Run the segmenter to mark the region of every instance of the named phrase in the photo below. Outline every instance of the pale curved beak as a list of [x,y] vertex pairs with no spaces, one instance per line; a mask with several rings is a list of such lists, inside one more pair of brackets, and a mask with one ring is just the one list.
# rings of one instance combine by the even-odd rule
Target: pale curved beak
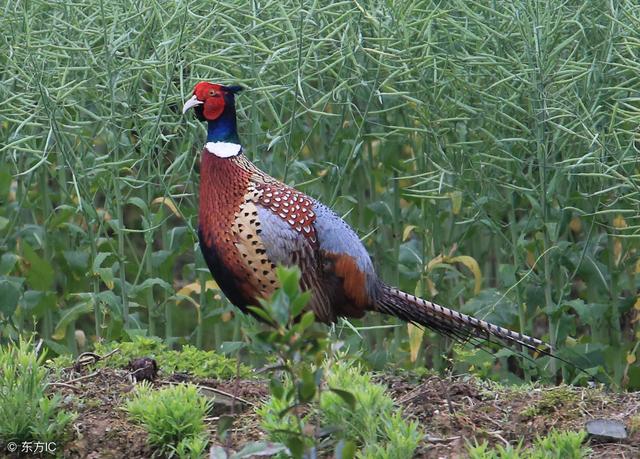
[[205,103],[197,99],[197,98],[194,94],[184,105],[183,110],[183,114],[184,114],[190,109],[198,105]]

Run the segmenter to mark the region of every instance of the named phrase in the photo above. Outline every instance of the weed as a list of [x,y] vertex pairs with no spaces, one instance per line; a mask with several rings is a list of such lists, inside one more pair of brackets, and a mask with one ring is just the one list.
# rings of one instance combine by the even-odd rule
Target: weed
[[514,447],[510,445],[507,446],[499,445],[493,450],[486,441],[476,445],[472,447],[468,446],[469,459],[525,459],[521,456],[522,450],[520,443]]
[[272,324],[274,330],[253,333],[251,346],[258,351],[279,357],[277,368],[284,370],[285,378],[273,377],[270,384],[271,396],[257,411],[261,418],[263,428],[268,432],[271,439],[286,445],[295,457],[301,457],[305,452],[317,449],[317,433],[319,429],[339,432],[333,436],[335,448],[345,448],[344,440],[361,445],[363,457],[403,458],[412,456],[420,439],[420,433],[416,423],[405,422],[393,406],[393,401],[382,386],[372,383],[369,375],[365,374],[360,366],[346,363],[347,355],[336,356],[336,361],[326,359],[329,351],[325,339],[319,337],[313,330],[313,314],[309,312],[302,314],[309,295],[300,292],[298,270],[278,267],[278,275],[282,288],[278,289],[270,300],[264,303],[259,313],[264,321]]
[[554,429],[546,437],[538,437],[535,441],[532,447],[525,449],[520,445],[514,447],[510,445],[506,447],[499,445],[494,449],[490,448],[487,442],[468,447],[468,451],[470,459],[582,459],[588,457],[591,450],[583,445],[586,437],[586,432],[568,432],[558,431]]
[[205,351],[197,348],[191,345],[185,345],[178,351],[173,350],[168,352],[159,360],[159,364],[171,372],[187,372],[197,377],[208,378],[229,379],[238,376],[243,378],[247,378],[253,376],[252,369],[243,364],[239,364],[237,360],[222,355],[214,351]]
[[546,436],[537,438],[534,444],[533,450],[539,449],[538,453],[532,454],[532,459],[581,459],[587,457],[591,450],[583,445],[587,435],[585,431],[579,432],[574,432],[553,430]]
[[[167,374],[178,372],[185,372],[197,377],[227,379],[234,377],[238,374],[245,378],[252,376],[252,370],[244,364],[238,365],[237,360],[222,355],[214,351],[207,351],[198,349],[190,345],[183,346],[181,350],[171,350],[160,338],[152,337],[134,336],[132,341],[128,342],[96,343],[96,352],[103,355],[117,348],[121,350],[99,364],[104,366],[120,368],[124,367],[133,359],[145,356],[155,359],[161,371]],[[60,362],[67,363],[66,357]]]
[[[312,421],[317,420],[321,423],[317,428],[330,433],[336,448],[345,440],[359,447],[358,457],[400,459],[412,456],[421,439],[421,433],[416,422],[407,422],[395,407],[392,400],[381,385],[372,383],[369,375],[363,372],[362,368],[355,364],[339,361],[325,367],[325,383],[329,389],[321,392],[319,403],[310,405],[303,411],[297,413],[292,411],[287,400],[282,395],[292,390],[291,382],[285,382],[283,391],[276,391],[257,411],[261,418],[262,425],[273,441],[284,442],[302,425],[310,425]],[[309,449],[313,444],[312,438],[306,437],[306,445]]]
[[209,442],[205,435],[197,435],[183,438],[176,447],[171,449],[179,459],[200,459],[205,457],[207,447]]
[[126,403],[125,408],[132,420],[141,424],[148,432],[150,444],[157,448],[159,452],[164,453],[174,450],[178,454],[184,454],[180,457],[197,457],[198,451],[202,451],[203,442],[206,447],[204,417],[210,408],[211,402],[199,394],[197,388],[192,385],[180,384],[157,390],[145,382],[137,385],[132,398]]
[[356,399],[352,407],[337,392],[327,391],[322,393],[319,406],[324,427],[340,429],[338,436],[356,442],[362,449],[362,457],[401,458],[412,457],[422,436],[417,423],[406,421],[394,406],[394,402],[381,385],[372,382],[370,377],[361,367],[339,359],[326,367],[326,382],[330,388],[348,391]]
[[46,395],[47,378],[47,371],[42,365],[44,358],[44,354],[38,355],[30,341],[21,340],[16,344],[9,344],[5,346],[0,346],[0,442],[5,443],[11,441],[16,442],[29,441],[52,442],[61,442],[64,437],[65,430],[75,417],[75,414],[61,409],[61,397],[57,394],[50,396]]
[[562,385],[562,386],[546,388],[542,390],[541,397],[533,404],[522,410],[521,415],[525,417],[533,417],[541,415],[545,415],[555,413],[559,410],[563,410],[563,414],[567,415],[575,411],[575,404],[579,398],[578,394],[570,386]]

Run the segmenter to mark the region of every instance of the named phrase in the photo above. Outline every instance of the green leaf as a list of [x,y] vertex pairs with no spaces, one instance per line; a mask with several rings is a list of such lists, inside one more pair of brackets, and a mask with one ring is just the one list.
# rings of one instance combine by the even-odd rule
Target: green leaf
[[126,229],[122,226],[122,225],[119,219],[113,218],[111,219],[106,222],[108,227],[112,230],[117,233],[122,231]]
[[273,324],[273,320],[265,310],[259,307],[251,306],[247,306],[248,310],[262,319],[266,322],[270,324]]
[[23,251],[24,257],[29,263],[29,270],[27,276],[27,282],[31,289],[44,291],[50,290],[53,285],[54,277],[54,271],[49,262],[40,257],[31,247],[26,241],[23,245]]
[[9,192],[12,180],[12,176],[7,169],[2,168],[4,169],[0,171],[0,201],[4,201],[7,196]]
[[107,291],[103,291],[94,296],[97,303],[106,304],[109,308],[110,312],[116,317],[122,317],[122,298],[114,293],[114,292],[109,290]]
[[300,294],[292,301],[291,306],[291,315],[294,317],[298,317],[304,309],[308,303],[311,298],[311,291],[305,291]]
[[280,399],[283,397],[284,393],[284,388],[282,382],[279,378],[275,377],[270,379],[270,392],[275,399]]
[[586,304],[582,299],[577,299],[564,303],[574,309],[582,321],[587,323],[594,329],[601,327],[607,318],[608,314],[610,314],[610,306],[605,303],[592,303]]
[[461,312],[477,317],[480,317],[489,322],[499,325],[507,326],[517,320],[518,305],[511,301],[510,297],[496,289],[490,288],[483,290],[464,304],[461,309]]
[[103,262],[112,254],[108,252],[101,252],[97,253],[92,265],[93,273],[97,273]]
[[219,439],[224,440],[226,437],[227,431],[232,427],[235,417],[228,415],[221,415],[218,421],[217,428],[217,434]]
[[342,440],[336,445],[335,454],[335,459],[352,459],[355,457],[356,449],[356,444],[352,441]]
[[299,397],[301,402],[308,402],[312,400],[315,395],[316,391],[316,386],[314,374],[309,368],[305,367],[302,372],[302,380],[299,384]]
[[178,253],[166,250],[159,250],[152,253],[151,258],[152,262],[152,266],[158,270],[161,277],[168,278],[166,279],[173,277],[173,271]]
[[6,275],[10,273],[14,268],[18,260],[18,256],[13,253],[4,253],[0,258],[0,275]]
[[315,314],[311,311],[307,311],[302,317],[299,322],[299,327],[303,330],[307,328],[312,325],[315,321]]
[[6,280],[0,280],[0,312],[7,318],[12,316],[16,310],[20,294],[20,287],[13,282]]
[[98,275],[100,278],[111,291],[115,285],[115,278],[112,268],[99,268],[93,272]]
[[20,303],[22,308],[29,316],[42,317],[47,310],[52,310],[56,309],[56,297],[55,292],[45,292],[37,290],[26,290],[23,295]]
[[308,166],[303,162],[301,161],[294,161],[292,165],[297,168],[302,170],[307,175],[311,175],[312,173]]
[[636,365],[629,366],[627,377],[628,375],[628,385],[626,389],[636,391],[640,389],[640,366]]
[[158,278],[149,278],[142,282],[141,284],[137,285],[130,290],[130,296],[134,296],[141,293],[150,288],[154,286],[159,286],[164,290],[169,292],[173,292],[173,287],[167,282],[162,279]]
[[266,305],[270,315],[278,325],[286,326],[291,319],[289,298],[283,290],[277,290],[272,298],[270,302]]
[[[277,413],[279,418],[284,418],[286,415],[300,405],[296,404],[298,403],[293,403],[284,409]],[[289,398],[289,394],[287,394],[286,398]]]
[[89,265],[89,253],[87,252],[76,250],[69,250],[63,252],[63,256],[70,268],[76,271],[87,272]]
[[303,440],[298,436],[291,436],[287,438],[285,443],[290,451],[291,456],[295,458],[299,458],[303,457],[304,453],[305,447]]
[[226,355],[237,352],[241,349],[245,348],[246,344],[240,341],[226,341],[221,344],[219,348],[219,352]]
[[130,204],[135,206],[139,208],[144,214],[148,214],[148,207],[147,205],[141,198],[137,197],[132,197],[127,200],[127,204]]
[[340,389],[329,387],[330,391],[334,393],[340,397],[350,408],[352,410],[354,410],[356,405],[356,399],[354,395],[350,392],[342,389]]
[[69,350],[66,346],[66,345],[61,344],[49,339],[45,339],[44,342],[49,350],[53,351],[54,352],[59,355],[69,355]]
[[288,448],[283,444],[260,441],[255,441],[247,444],[238,452],[233,455],[231,459],[241,459],[264,456],[273,456],[284,451],[285,455],[289,452]]
[[293,297],[299,290],[299,286],[300,274],[298,268],[286,268],[278,265],[277,271],[277,275],[281,285],[281,287],[288,297]]
[[69,324],[76,321],[81,316],[93,311],[93,301],[91,300],[76,305],[63,311],[63,314],[56,327],[54,332],[51,337],[56,340],[60,340],[64,339]]
[[225,449],[221,446],[217,445],[212,445],[210,449],[209,455],[209,459],[228,459],[228,456]]
[[8,225],[10,221],[8,218],[1,216],[0,217],[0,231],[5,229]]
[[324,375],[324,371],[325,371],[323,367],[319,367],[313,372],[314,378],[314,380],[316,387],[320,387],[322,384]]
[[[72,224],[71,222],[74,218],[76,211],[75,207],[63,204],[57,207],[54,213],[49,217],[49,221],[47,226],[52,229],[56,229],[65,227]],[[84,235],[84,230],[80,228],[80,233]],[[70,231],[77,231],[78,227],[75,228]]]

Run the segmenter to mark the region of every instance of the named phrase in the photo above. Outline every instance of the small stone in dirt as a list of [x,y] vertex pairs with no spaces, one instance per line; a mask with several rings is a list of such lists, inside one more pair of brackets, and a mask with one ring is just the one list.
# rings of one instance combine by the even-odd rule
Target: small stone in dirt
[[131,360],[126,368],[129,370],[132,377],[136,381],[153,381],[157,377],[158,371],[158,367],[157,362],[153,359],[148,357],[144,357]]
[[615,442],[622,441],[627,439],[627,432],[624,424],[620,421],[609,419],[597,419],[586,422],[586,428],[587,432],[592,439],[599,442]]

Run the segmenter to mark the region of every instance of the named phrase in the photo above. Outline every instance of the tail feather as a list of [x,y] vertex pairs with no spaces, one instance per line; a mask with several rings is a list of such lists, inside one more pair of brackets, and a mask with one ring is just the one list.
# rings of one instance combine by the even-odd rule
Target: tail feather
[[451,337],[459,341],[465,341],[478,338],[488,340],[495,338],[508,345],[513,345],[522,347],[548,355],[552,355],[553,350],[550,345],[538,339],[493,324],[425,300],[392,287],[384,285],[376,307],[379,312],[395,316],[403,320],[427,327],[435,331]]

